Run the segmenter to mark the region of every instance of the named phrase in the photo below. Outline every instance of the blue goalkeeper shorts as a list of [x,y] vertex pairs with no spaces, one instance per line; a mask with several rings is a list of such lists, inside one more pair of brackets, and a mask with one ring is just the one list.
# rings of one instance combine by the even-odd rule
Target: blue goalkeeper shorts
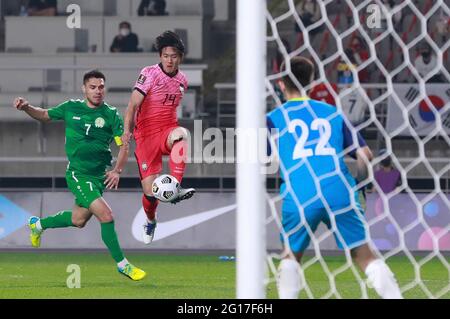
[[[333,208],[331,213],[335,216],[336,227],[333,231],[336,242],[340,249],[352,249],[358,247],[367,242],[366,234],[363,219],[363,210],[354,208],[349,205],[348,210]],[[309,245],[311,239],[305,224],[301,224],[301,213],[298,211],[286,211],[282,210],[282,224],[284,232],[288,237],[290,248],[293,253],[301,253],[305,251]],[[330,230],[332,226],[329,214],[325,208],[306,208],[304,211],[306,222],[309,226],[311,231],[315,232],[320,222],[324,222]],[[285,237],[280,233],[281,240],[285,245]]]

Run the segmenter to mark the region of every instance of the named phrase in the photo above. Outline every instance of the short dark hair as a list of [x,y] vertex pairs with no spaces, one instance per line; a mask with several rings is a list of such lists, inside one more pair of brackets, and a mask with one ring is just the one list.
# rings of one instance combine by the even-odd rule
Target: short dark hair
[[[297,56],[292,58],[291,58],[290,62],[292,75],[296,78],[299,83],[304,87],[308,86],[310,84],[315,72],[315,68],[312,61],[304,57]],[[300,91],[300,90],[288,74],[282,78],[282,80],[286,87],[288,91]],[[286,70],[285,62],[283,62],[281,66],[281,72]]]
[[177,49],[181,55],[184,55],[185,51],[185,46],[183,42],[179,36],[174,32],[170,31],[166,31],[156,38],[156,48],[160,55],[162,54],[162,51],[164,47],[173,47]]
[[119,28],[122,28],[120,27],[125,26],[131,29],[131,24],[127,21],[123,21],[119,24]]
[[106,81],[105,75],[101,72],[98,70],[92,70],[84,74],[83,80],[83,84],[84,84],[92,78],[102,79]]

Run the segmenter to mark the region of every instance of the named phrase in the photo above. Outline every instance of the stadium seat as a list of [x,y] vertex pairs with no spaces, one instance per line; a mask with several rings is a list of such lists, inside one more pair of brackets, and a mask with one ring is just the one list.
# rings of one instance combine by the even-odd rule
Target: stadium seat
[[[112,16],[117,15],[117,0],[107,0],[97,1],[83,0],[79,0],[76,2],[82,9],[83,15],[90,16]],[[66,10],[69,5],[75,2],[71,0],[57,0],[57,10],[59,15],[67,15]]]
[[131,87],[110,87],[108,90],[108,92],[115,93],[131,93]]
[[41,87],[31,87],[27,90],[30,92],[58,92],[60,91],[60,87],[56,86],[48,85],[49,86]]
[[75,32],[75,46],[76,52],[89,52],[89,30],[85,29],[76,29]]
[[72,53],[76,52],[75,48],[73,47],[59,47],[56,49],[56,53]]
[[179,35],[182,41],[184,42],[186,55],[188,54],[189,50],[188,34],[188,30],[186,29],[175,29],[174,32]]
[[[2,120],[0,127],[0,131],[2,135],[7,132],[8,138],[2,138],[0,141],[0,148],[2,151],[3,156],[13,157],[18,156],[24,157],[33,156],[39,156],[39,142],[40,138],[38,128],[39,130],[39,123],[33,120],[26,119],[27,116],[21,112],[16,111],[11,105],[8,107],[0,107],[0,113],[3,120],[3,116],[7,116],[8,113],[17,118],[12,121],[6,121]],[[23,169],[26,170],[22,165]]]
[[28,47],[10,47],[6,49],[7,54],[8,53],[32,53],[32,48]]

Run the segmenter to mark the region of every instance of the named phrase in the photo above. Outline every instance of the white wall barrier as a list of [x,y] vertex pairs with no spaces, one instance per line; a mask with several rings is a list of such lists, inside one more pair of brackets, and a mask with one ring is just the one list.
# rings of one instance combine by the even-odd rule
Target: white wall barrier
[[[161,204],[158,209],[159,222],[154,241],[150,247],[142,244],[140,236],[145,214],[141,209],[141,192],[106,192],[105,197],[113,209],[119,239],[124,249],[177,249],[210,250],[235,249],[235,208],[236,196],[231,193],[199,193],[189,200],[176,205]],[[408,194],[398,194],[389,201],[389,207],[384,207],[381,199],[375,194],[369,194],[367,204],[368,209],[366,216],[368,221],[379,220],[370,227],[371,236],[376,246],[382,250],[391,250],[399,245],[400,234],[387,218],[380,218],[388,208],[395,221],[401,229],[405,229],[422,214],[431,231],[427,231],[420,225],[404,233],[406,246],[410,250],[432,250],[433,245],[432,235],[439,235],[438,245],[441,251],[450,251],[450,236],[448,232],[442,236],[443,226],[450,223],[450,216],[442,199],[437,197],[425,203],[421,211],[417,208],[415,200]],[[54,193],[17,193],[0,193],[0,249],[19,249],[30,248],[27,225],[27,219],[32,215],[44,217],[62,210],[70,209],[73,204],[73,198],[70,192]],[[69,229],[49,230],[43,235],[42,248],[57,249],[99,249],[104,248],[100,235],[100,225],[93,217],[85,229]],[[271,220],[267,229],[267,249],[272,250],[281,249],[276,225]],[[323,250],[337,250],[334,240],[331,236],[319,244]],[[414,194],[420,202],[427,194]],[[317,234],[319,237],[325,228],[322,224]]]

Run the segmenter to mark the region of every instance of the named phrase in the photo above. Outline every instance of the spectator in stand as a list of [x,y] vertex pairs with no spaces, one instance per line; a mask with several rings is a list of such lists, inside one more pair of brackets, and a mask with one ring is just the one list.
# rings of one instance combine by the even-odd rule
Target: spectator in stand
[[[420,55],[414,60],[414,66],[421,77],[427,76],[436,68],[437,64],[437,60],[436,56],[434,52],[428,43],[424,43],[419,50]],[[440,73],[437,73],[430,78],[426,83],[440,83],[445,82]]]
[[[389,156],[380,162],[380,169],[376,170],[374,174],[376,182],[377,182],[384,194],[388,194],[394,191],[397,187],[401,185],[401,177],[400,173],[397,169],[392,166],[392,162]],[[379,157],[387,152],[384,149],[379,152]]]
[[[299,17],[303,24],[305,28],[317,22],[321,18],[321,14],[320,7],[316,0],[302,0],[297,4],[296,9],[299,15]],[[312,38],[323,29],[323,25],[310,30],[309,31],[309,36]],[[302,31],[299,26],[297,22],[295,22],[295,30],[297,34],[301,33]]]
[[56,16],[57,14],[57,1],[55,0],[30,0],[28,4],[28,8],[27,10],[28,16]]
[[27,3],[23,0],[3,0],[1,4],[1,11],[2,9],[1,15],[4,16],[26,16],[27,14]]
[[437,40],[443,44],[445,43],[449,36],[450,32],[450,17],[445,15],[445,13],[441,12],[441,15],[435,26],[435,34],[436,32],[438,38]]
[[353,50],[354,49],[348,48],[343,51],[350,62],[350,64],[349,64],[342,58],[337,67],[338,75],[338,84],[341,85],[351,85],[354,81],[353,73],[352,70],[356,68],[356,63]]
[[339,91],[337,85],[334,83],[328,83],[331,88],[334,92],[331,92],[325,84],[326,83],[320,83],[316,85],[315,85],[309,94],[310,98],[314,100],[322,101],[331,105],[336,106],[336,102],[334,97],[332,93],[334,93],[336,97],[337,96]]
[[[280,73],[280,69],[281,65],[285,60],[285,58],[280,48],[278,46],[276,54],[273,58],[272,61],[272,73],[275,74]],[[277,82],[275,82],[274,85],[274,89],[276,94],[282,103],[286,102]],[[282,43],[285,49],[288,54],[291,52],[291,48],[289,43],[285,38],[281,38]]]
[[[362,39],[358,36],[355,36],[352,40],[350,46],[353,52],[354,61],[357,66],[361,65],[364,61],[368,60],[369,56],[368,50],[364,47]],[[369,82],[369,73],[366,67],[358,72],[358,77],[360,82],[365,83]]]
[[110,51],[114,53],[117,52],[138,52],[140,51],[138,47],[139,43],[138,36],[134,33],[131,32],[131,25],[128,21],[124,21],[119,24],[119,34],[115,37],[111,46]]
[[167,12],[165,11],[166,5],[166,1],[164,0],[141,0],[141,2],[138,8],[138,14],[139,16],[143,16],[154,15],[154,16],[167,15]]
[[[368,107],[367,103],[365,101],[363,96],[354,85],[354,76],[352,70],[356,70],[356,61],[354,52],[352,48],[345,49],[345,54],[351,63],[349,65],[343,58],[338,65],[338,82],[340,91],[346,91],[345,94],[340,94],[340,100],[343,112],[352,124],[356,126],[365,121],[365,114]],[[359,73],[355,75],[359,77]]]
[[[272,70],[274,74],[279,73],[280,71],[281,64],[285,61],[285,58],[282,51],[281,52],[281,48],[277,48],[277,51],[275,56],[273,60],[272,61]],[[291,47],[289,43],[285,38],[281,38],[282,45],[283,45],[285,49],[288,54],[291,52]]]

